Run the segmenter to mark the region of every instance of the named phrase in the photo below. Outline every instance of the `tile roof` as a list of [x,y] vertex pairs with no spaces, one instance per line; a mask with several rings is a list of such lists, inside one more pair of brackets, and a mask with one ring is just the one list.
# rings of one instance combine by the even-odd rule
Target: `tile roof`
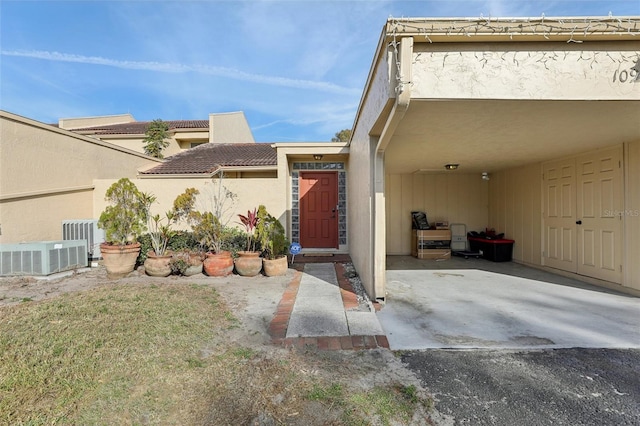
[[[96,135],[119,134],[144,134],[150,121],[137,121],[135,122],[88,127],[76,128],[70,130],[80,132],[90,132]],[[209,128],[209,120],[175,120],[173,121],[165,121],[169,127],[169,130],[182,129],[194,129]]]
[[268,166],[277,166],[276,150],[266,143],[242,143],[232,144],[206,143],[166,158],[164,163],[141,173],[145,175],[195,174],[205,174],[212,173],[220,167],[245,167]]

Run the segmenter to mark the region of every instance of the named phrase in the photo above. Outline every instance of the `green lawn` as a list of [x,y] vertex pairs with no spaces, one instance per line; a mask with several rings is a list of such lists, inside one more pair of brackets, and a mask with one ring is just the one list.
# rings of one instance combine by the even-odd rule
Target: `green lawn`
[[238,327],[239,323],[211,287],[170,283],[159,285],[118,285],[67,295],[37,303],[27,301],[18,305],[0,308],[0,424],[187,424],[250,424],[257,419],[270,419],[276,424],[290,424],[293,419],[304,420],[308,424],[388,424],[391,420],[408,424],[416,407],[430,405],[426,398],[416,398],[415,389],[394,383],[374,386],[370,389],[349,387],[349,375],[358,374],[356,367],[325,359],[321,355],[282,350],[277,351],[253,349],[236,345],[228,337],[229,330]]

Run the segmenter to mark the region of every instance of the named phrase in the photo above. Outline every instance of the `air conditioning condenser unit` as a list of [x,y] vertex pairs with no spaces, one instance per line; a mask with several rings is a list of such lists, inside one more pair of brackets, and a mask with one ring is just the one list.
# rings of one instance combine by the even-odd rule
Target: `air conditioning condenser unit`
[[89,260],[94,261],[101,260],[100,244],[105,241],[105,231],[97,226],[98,222],[99,221],[92,219],[86,220],[64,220],[62,223],[62,230],[63,240],[78,240],[83,239],[87,241],[88,255]]
[[87,244],[86,240],[70,240],[66,241],[42,241],[12,244],[0,244],[0,276],[27,275],[49,275],[55,273],[84,267],[88,267]]

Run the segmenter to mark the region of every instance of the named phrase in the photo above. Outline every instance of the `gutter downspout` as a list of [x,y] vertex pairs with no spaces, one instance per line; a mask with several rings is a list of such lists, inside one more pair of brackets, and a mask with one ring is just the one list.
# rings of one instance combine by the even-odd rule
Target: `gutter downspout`
[[413,37],[403,37],[400,42],[398,51],[397,44],[394,39],[396,74],[396,101],[382,131],[372,155],[373,171],[373,186],[374,190],[372,232],[373,240],[372,248],[373,270],[373,285],[375,298],[383,301],[386,296],[386,206],[384,189],[385,185],[384,176],[385,171],[384,162],[384,154],[393,136],[398,125],[408,109],[411,97],[412,73]]

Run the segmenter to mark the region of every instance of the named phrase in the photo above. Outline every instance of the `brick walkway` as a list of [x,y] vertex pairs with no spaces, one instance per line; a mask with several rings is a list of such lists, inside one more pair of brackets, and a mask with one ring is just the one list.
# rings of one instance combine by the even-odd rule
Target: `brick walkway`
[[[292,266],[297,272],[285,291],[277,309],[276,313],[269,326],[269,333],[274,344],[302,350],[356,350],[382,348],[390,348],[386,335],[354,335],[307,337],[286,337],[289,322],[303,274],[304,263],[300,262]],[[335,270],[345,311],[356,309],[359,305],[356,295],[349,281],[345,276],[345,270],[341,263],[337,263],[337,259],[329,260],[325,258],[321,261],[313,259],[304,260],[313,263],[333,263]]]

